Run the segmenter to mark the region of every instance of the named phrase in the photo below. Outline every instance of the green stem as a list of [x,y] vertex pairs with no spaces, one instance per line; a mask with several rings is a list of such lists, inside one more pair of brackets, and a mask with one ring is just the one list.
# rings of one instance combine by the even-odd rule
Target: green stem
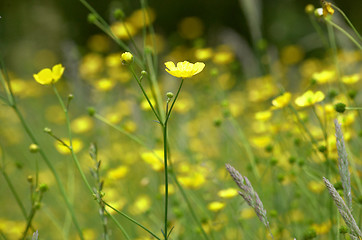
[[209,238],[208,236],[204,230],[201,223],[197,217],[197,216],[194,210],[193,209],[191,204],[185,192],[185,191],[177,179],[177,178],[174,172],[172,170],[170,175],[171,175],[173,179],[180,191],[182,196],[184,199],[187,205],[194,220],[198,226],[205,240],[209,240]]
[[147,95],[142,85],[133,68],[131,64],[129,67],[131,71],[133,76],[136,80],[143,94],[147,101],[153,112],[160,124],[162,124],[162,121],[160,117],[156,111],[153,105]]
[[[116,218],[106,210],[105,211],[106,213],[113,221],[121,231],[127,240],[131,240],[131,239],[125,230],[122,226],[117,220],[118,219],[114,219]],[[108,235],[106,237],[108,240]]]
[[353,30],[360,40],[362,40],[362,37],[361,36],[352,23],[342,10],[338,7],[332,3],[331,3],[333,8],[337,9],[340,13],[345,19],[349,25]]
[[68,112],[68,109],[67,109],[54,84],[52,84],[52,87],[54,92],[57,97],[60,104],[65,114],[66,119],[66,123],[68,131],[69,143],[69,148],[71,152],[72,158],[83,180],[91,194],[93,194],[94,193],[81,167],[78,159],[74,151],[73,146],[72,137],[72,133],[71,129],[70,120]]
[[169,111],[165,113],[167,114],[166,115],[165,123],[166,125],[168,121],[172,110],[176,101],[178,97],[182,86],[184,81],[183,77],[181,80],[181,82],[175,97],[172,103]]
[[259,178],[260,176],[257,166],[256,167],[255,157],[253,153],[252,149],[241,127],[240,126],[232,116],[230,117],[230,121],[233,126],[236,130],[239,137],[242,142],[248,158],[250,162],[252,170],[256,178]]
[[145,54],[146,62],[148,68],[149,74],[149,78],[152,94],[155,100],[157,108],[157,111],[159,115],[162,120],[165,118],[164,113],[162,110],[163,109],[162,102],[161,93],[160,93],[156,75],[156,73],[150,51],[146,50]]
[[309,137],[313,145],[317,146],[317,142],[312,135],[308,129],[305,124],[299,116],[299,115],[295,108],[290,104],[289,107],[296,117],[298,121],[303,128],[306,133]]
[[11,181],[9,177],[3,168],[0,168],[0,170],[8,185],[10,189],[10,190],[15,198],[16,201],[19,206],[24,217],[27,218],[27,214],[24,206]]
[[[168,232],[167,228],[168,224],[168,169],[167,156],[168,158],[167,149],[167,120],[166,120],[163,126],[163,132],[164,150],[164,167],[165,189],[165,204],[164,209],[165,213],[164,220],[164,239],[167,240],[168,238]],[[166,108],[166,115],[167,113],[167,106]]]
[[[187,205],[192,216],[199,227],[203,235],[206,240],[210,240],[209,239],[206,233],[202,227],[201,223],[197,217],[187,196],[184,189],[183,188],[178,181],[176,176],[174,172],[170,170],[170,174],[175,182],[180,191],[182,196],[187,204]],[[108,121],[103,117],[97,114],[93,115],[99,120],[123,134],[124,134],[132,140],[136,142],[142,146],[153,152],[156,158],[160,157],[149,147],[140,139],[134,135],[127,132],[123,129],[120,127],[113,124]],[[172,165],[170,161],[171,167],[172,169]]]
[[[114,34],[111,29],[109,25],[97,12],[86,0],[80,0],[80,1],[97,19],[97,21],[93,23],[107,34],[110,37],[124,50],[126,51],[130,51],[130,48],[121,40],[116,36]],[[136,62],[138,66],[143,66],[142,62],[137,56],[133,56],[135,57],[135,62]]]
[[347,107],[344,109],[349,110],[362,110],[362,107]]
[[342,28],[330,20],[328,19],[326,19],[326,22],[341,32],[347,37],[362,51],[362,46],[347,32]]
[[140,227],[150,234],[154,237],[159,240],[161,240],[161,239],[157,237],[154,233],[149,230],[141,224],[124,213],[120,211],[119,211],[110,205],[106,202],[104,202],[104,204],[113,210],[127,219]]
[[[63,185],[58,174],[53,165],[44,152],[41,147],[39,149],[39,153],[52,173],[54,177],[62,196],[70,213],[72,217],[73,222],[78,232],[79,237],[83,240],[84,240],[83,234],[76,218],[75,213],[71,204],[68,198]],[[38,142],[26,122],[23,116],[20,112],[16,105],[12,106],[14,110],[27,134],[33,143],[39,146],[40,146]]]

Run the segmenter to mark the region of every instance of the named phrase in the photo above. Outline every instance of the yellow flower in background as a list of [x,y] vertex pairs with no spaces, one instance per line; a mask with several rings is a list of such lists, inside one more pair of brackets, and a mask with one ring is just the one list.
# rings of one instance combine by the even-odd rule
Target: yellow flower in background
[[182,62],[178,62],[176,67],[175,64],[173,62],[169,61],[165,63],[166,68],[165,70],[170,74],[173,76],[181,78],[189,78],[199,73],[204,69],[205,65],[205,64],[201,62],[197,62],[194,64],[191,63],[187,61]]
[[342,82],[349,85],[356,83],[360,80],[360,75],[358,74],[354,74],[352,75],[346,75],[342,77]]
[[[170,184],[168,186],[168,194],[170,195],[175,193],[175,189],[174,185]],[[159,192],[163,195],[165,195],[165,185],[163,184],[159,186]]]
[[224,208],[225,207],[225,203],[217,201],[215,201],[210,203],[209,203],[207,207],[210,211],[217,212]]
[[289,103],[291,99],[291,94],[290,92],[286,92],[276,98],[272,101],[272,105],[277,109],[282,108],[289,104]]
[[254,119],[261,121],[265,121],[269,120],[272,116],[272,112],[268,110],[266,111],[262,111],[255,113],[254,117],[256,118]]
[[221,190],[216,194],[220,197],[226,199],[234,197],[238,195],[238,190],[235,188],[229,188]]
[[52,67],[52,69],[46,68],[42,69],[38,74],[34,74],[33,76],[36,81],[41,84],[44,85],[55,83],[60,79],[63,74],[65,68],[60,64],[58,64]]
[[130,210],[134,215],[138,215],[144,213],[150,209],[152,203],[150,197],[146,195],[141,195],[135,200],[133,204],[130,208]]
[[[61,142],[57,141],[55,142],[55,146],[58,152],[65,155],[71,153],[68,147],[64,146]],[[77,153],[83,148],[83,143],[80,139],[74,138],[72,140],[72,144],[73,150],[76,154]],[[60,139],[66,144],[69,146],[70,144],[69,139],[65,138]]]
[[122,165],[114,169],[108,171],[107,174],[107,178],[111,180],[117,180],[121,179],[125,177],[129,171],[129,168],[126,166]]
[[253,208],[244,208],[243,210],[242,208],[241,215],[241,219],[250,219],[256,216],[255,212]]
[[164,169],[163,158],[163,150],[159,149],[153,151],[149,151],[141,153],[141,157],[143,160],[144,161],[151,166],[153,170],[157,171],[161,171]]
[[335,71],[328,70],[324,70],[324,71],[314,73],[312,76],[312,79],[316,81],[319,84],[323,84],[329,82],[333,82],[335,79],[335,75],[336,75]]
[[296,97],[295,103],[297,106],[302,107],[310,106],[315,104],[316,103],[323,101],[325,97],[324,93],[320,91],[314,92],[310,90],[309,90],[306,92],[301,96],[297,98]]
[[321,193],[324,189],[325,191],[325,186],[322,181],[310,181],[308,184],[308,189],[313,192],[316,193]]

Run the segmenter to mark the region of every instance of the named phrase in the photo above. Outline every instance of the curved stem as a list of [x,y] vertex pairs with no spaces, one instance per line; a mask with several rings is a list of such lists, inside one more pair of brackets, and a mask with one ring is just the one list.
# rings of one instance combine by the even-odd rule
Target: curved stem
[[339,11],[340,13],[345,19],[349,25],[353,30],[360,40],[362,40],[362,37],[361,36],[352,23],[343,11],[338,7],[332,3],[331,3],[333,8],[337,9],[338,13]]
[[146,231],[154,237],[159,240],[161,240],[160,238],[156,236],[156,235],[141,224],[124,213],[120,211],[119,211],[110,205],[106,202],[103,201],[104,204],[116,212],[124,217],[130,221],[134,223]]
[[341,32],[353,42],[359,49],[360,50],[362,51],[362,47],[349,33],[339,26],[330,20],[326,19],[326,22]]

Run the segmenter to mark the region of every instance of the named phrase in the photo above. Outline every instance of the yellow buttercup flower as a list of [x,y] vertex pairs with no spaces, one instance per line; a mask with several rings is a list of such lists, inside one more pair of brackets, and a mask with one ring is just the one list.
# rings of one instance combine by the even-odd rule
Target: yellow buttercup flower
[[56,82],[60,79],[63,74],[65,68],[60,64],[56,64],[52,69],[46,68],[41,70],[38,74],[34,74],[33,76],[35,80],[39,83],[43,85],[51,84]]
[[286,92],[276,98],[272,101],[272,105],[277,109],[282,108],[289,104],[291,98],[291,94],[290,92]]
[[204,69],[205,65],[205,64],[201,62],[197,62],[194,64],[191,63],[187,61],[182,62],[178,62],[176,67],[175,64],[173,62],[169,61],[165,63],[166,68],[165,70],[170,74],[173,76],[181,78],[189,78],[199,73]]
[[217,201],[215,201],[210,203],[209,203],[207,207],[210,211],[217,212],[224,208],[225,207],[225,203]]
[[315,93],[310,90],[309,90],[306,92],[301,96],[297,98],[296,97],[295,103],[297,106],[302,107],[310,106],[315,104],[316,103],[323,101],[325,97],[324,93],[320,91],[315,92]]

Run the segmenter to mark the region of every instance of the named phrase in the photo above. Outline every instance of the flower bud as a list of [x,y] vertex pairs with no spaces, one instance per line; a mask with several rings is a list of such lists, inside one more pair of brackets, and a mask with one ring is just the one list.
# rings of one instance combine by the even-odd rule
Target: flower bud
[[97,18],[94,14],[90,13],[90,15],[89,13],[87,18],[89,23],[95,23],[97,20]]
[[33,153],[37,153],[39,150],[39,146],[36,144],[30,144],[29,149],[30,152]]
[[166,95],[168,99],[172,99],[174,95],[172,92],[167,92]]
[[334,109],[338,112],[340,113],[344,113],[346,109],[346,105],[343,103],[338,103],[334,105]]
[[92,116],[90,117],[94,116],[95,112],[96,112],[94,108],[92,107],[88,107],[88,112],[89,116]]
[[50,128],[46,127],[44,128],[44,132],[49,134],[53,132],[52,131]]
[[125,14],[122,9],[116,8],[113,14],[113,16],[118,20],[122,20],[125,16]]
[[133,61],[133,55],[129,52],[124,52],[123,54],[122,52],[121,59],[123,64],[126,65],[130,65]]
[[313,13],[315,9],[315,8],[313,4],[308,4],[305,8],[305,12],[309,14]]

